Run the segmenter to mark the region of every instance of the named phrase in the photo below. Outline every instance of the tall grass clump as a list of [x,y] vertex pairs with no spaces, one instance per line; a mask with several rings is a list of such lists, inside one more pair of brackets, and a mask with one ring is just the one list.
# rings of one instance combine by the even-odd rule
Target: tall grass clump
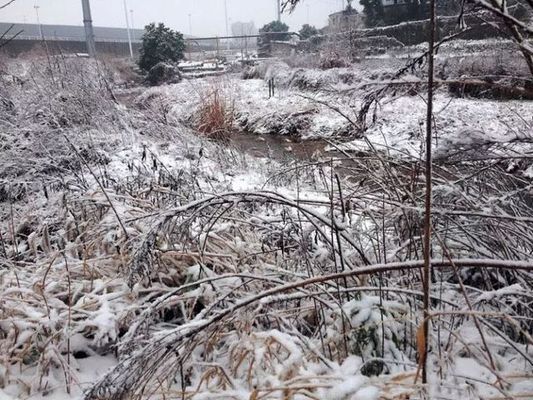
[[233,103],[220,88],[214,86],[206,89],[200,95],[200,104],[198,109],[195,123],[197,131],[207,138],[221,140],[227,139],[233,130],[235,119],[235,112]]

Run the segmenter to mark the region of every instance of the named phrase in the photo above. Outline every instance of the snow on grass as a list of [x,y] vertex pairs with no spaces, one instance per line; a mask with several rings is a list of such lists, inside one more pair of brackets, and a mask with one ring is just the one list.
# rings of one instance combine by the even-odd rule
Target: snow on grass
[[[277,161],[245,157],[226,144],[203,141],[182,124],[190,125],[205,90],[221,88],[242,124],[252,133],[272,133],[310,137],[336,137],[349,123],[330,108],[300,95],[314,95],[314,86],[338,83],[338,71],[289,71],[275,98],[269,99],[264,81],[230,77],[219,82],[205,79],[145,91],[137,100],[140,110],[111,106],[112,102],[103,97],[101,106],[110,113],[101,117],[109,131],[75,120],[62,127],[89,162],[93,174],[51,145],[49,150],[66,165],[65,171],[39,175],[60,182],[47,193],[34,189],[5,212],[1,228],[5,266],[0,271],[2,315],[0,322],[0,398],[79,399],[83,389],[110,390],[126,399],[146,389],[166,398],[181,397],[183,390],[190,399],[232,398],[373,400],[402,393],[415,399],[421,387],[413,383],[416,369],[416,330],[421,322],[421,283],[416,270],[390,272],[313,284],[253,301],[254,297],[281,286],[367,264],[418,259],[421,254],[419,216],[421,186],[407,192],[401,169],[387,175],[373,163],[363,173],[370,184],[339,178],[346,197],[342,198],[327,165],[270,179],[284,168]],[[497,200],[506,194],[505,217],[490,225],[473,217],[442,213],[435,221],[437,233],[442,231],[454,254],[476,257],[521,258],[527,252],[530,214],[520,201],[520,188],[502,194],[499,186],[470,186],[468,192],[453,180],[436,185],[435,198],[444,205],[461,205],[457,198],[483,204],[487,212],[501,213]],[[453,273],[440,269],[433,295],[436,310],[442,310],[431,338],[434,348],[446,342],[431,366],[434,393],[455,390],[465,399],[498,394],[472,317],[452,315],[467,309]],[[488,313],[487,342],[495,358],[498,372],[511,381],[510,394],[531,392],[529,350],[522,332],[526,318],[529,275],[514,271],[503,274],[472,270],[464,272],[468,293],[477,311]],[[489,141],[499,143],[526,137],[531,107],[529,103],[450,99],[442,92],[437,97],[438,154],[446,159],[451,151]],[[416,96],[384,100],[375,123],[366,134],[379,150],[403,157],[418,156],[425,101]],[[319,97],[352,116],[361,101],[326,92]],[[506,316],[525,316],[512,322],[490,317],[503,310]],[[497,171],[488,179],[499,184],[503,176]],[[349,143],[364,151],[365,141]]]
[[[221,87],[234,109],[236,129],[255,134],[270,134],[294,136],[305,139],[326,138],[338,138],[358,131],[345,117],[357,122],[357,114],[362,102],[352,95],[340,95],[334,92],[315,93],[313,81],[309,82],[309,87],[302,89],[282,80],[276,95],[272,98],[268,98],[268,86],[264,80],[242,80],[237,76],[231,75],[223,79],[222,83],[207,79],[181,83],[170,88],[151,89],[173,103],[173,115],[180,120],[188,121],[199,105],[201,91],[212,86]],[[505,152],[487,154],[505,155],[510,153],[531,151],[531,133],[530,128],[533,123],[533,103],[520,101],[504,101],[481,99],[453,99],[442,90],[435,97],[436,119],[435,159],[443,159],[467,152],[474,148],[495,146],[505,144]],[[377,121],[371,124],[364,135],[378,150],[402,158],[419,158],[421,153],[420,138],[424,135],[425,113],[425,99],[423,95],[384,98],[379,107]],[[342,70],[314,71],[314,78],[325,76],[329,77],[319,88],[326,87],[331,77],[331,87],[341,91],[342,85],[339,80]],[[370,151],[367,142],[361,139],[357,139],[342,145],[341,149],[349,151]],[[294,70],[284,68],[286,80],[294,80]],[[281,67],[275,64],[267,71]]]

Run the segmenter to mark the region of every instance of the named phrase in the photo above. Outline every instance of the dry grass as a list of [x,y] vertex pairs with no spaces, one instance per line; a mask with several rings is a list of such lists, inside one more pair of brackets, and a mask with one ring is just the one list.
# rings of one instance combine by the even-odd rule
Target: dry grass
[[[35,75],[38,86],[48,91],[65,81],[68,101],[53,97],[41,127],[58,142],[48,147],[52,160],[69,160],[68,168],[25,175],[32,201],[6,203],[0,228],[0,355],[0,388],[16,385],[23,397],[46,393],[53,397],[55,389],[76,393],[88,388],[87,399],[144,399],[152,395],[169,398],[325,399],[342,390],[342,383],[357,378],[363,388],[375,387],[382,398],[418,398],[424,387],[415,383],[417,328],[421,323],[422,294],[421,289],[423,167],[417,160],[402,162],[381,151],[354,158],[344,154],[343,161],[328,159],[271,168],[276,174],[263,191],[233,193],[231,184],[220,180],[220,169],[234,173],[245,168],[231,152],[179,131],[153,108],[139,111],[112,109],[113,100],[95,101],[107,88],[79,82],[85,69],[63,69],[70,77]],[[454,397],[475,398],[479,386],[490,387],[498,398],[518,398],[511,384],[532,378],[531,329],[533,320],[531,267],[532,230],[531,181],[508,173],[492,160],[468,161],[463,158],[435,167],[435,267],[430,355],[436,360],[433,378],[443,392],[453,389]],[[145,145],[128,149],[127,161],[113,169],[106,157],[95,157],[88,145],[66,158],[68,145],[56,145],[65,132],[76,147],[113,132],[143,131],[131,141]],[[224,89],[209,88],[202,97],[197,126],[208,137],[232,130],[233,109]],[[86,356],[116,357],[116,367],[96,382],[80,382],[78,370]],[[482,384],[457,375],[456,363],[467,356],[486,372]],[[491,349],[499,356],[498,370],[491,370],[472,321],[474,314],[481,323]],[[11,141],[18,140],[17,115],[2,114]],[[66,113],[73,116],[61,127],[47,123]],[[47,199],[41,186],[31,186],[44,178],[57,184],[47,186]],[[506,370],[511,363],[520,367],[523,374],[514,376]],[[116,163],[117,145],[104,153]],[[18,101],[14,105],[17,111],[29,103]],[[465,308],[464,295],[471,300],[472,309]],[[99,118],[81,118],[89,110]],[[9,86],[10,98],[20,92]],[[158,137],[169,139],[156,147]],[[207,147],[203,158],[196,154]],[[29,94],[39,93],[32,85]]]
[[195,122],[197,131],[207,138],[219,140],[227,140],[229,136],[234,129],[235,114],[233,105],[230,99],[229,100],[219,87],[209,87],[201,94],[200,105],[198,109]]

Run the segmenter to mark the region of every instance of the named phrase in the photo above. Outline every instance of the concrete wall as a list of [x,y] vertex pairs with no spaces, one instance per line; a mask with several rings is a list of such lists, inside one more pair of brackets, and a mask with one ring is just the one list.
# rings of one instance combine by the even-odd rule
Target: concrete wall
[[[3,54],[11,57],[15,57],[34,51],[41,52],[47,49],[49,53],[54,55],[61,54],[86,53],[86,43],[79,41],[58,41],[48,40],[44,42],[40,40],[14,40],[0,49]],[[96,42],[97,53],[120,57],[125,57],[129,56],[129,47],[128,43],[118,42]],[[138,54],[141,44],[137,42],[133,44],[134,54]]]
[[[426,42],[428,37],[428,20],[405,22],[400,24],[382,27],[363,29],[355,29],[345,32],[318,37],[314,38],[313,43],[309,43],[310,51],[313,46],[317,50],[322,45],[332,41],[339,45],[350,46],[352,42],[358,45],[366,41],[358,40],[364,38],[380,38],[387,37],[394,40],[395,47],[403,45],[407,46],[420,44]],[[459,35],[457,39],[463,39],[478,40],[492,38],[506,37],[504,27],[500,21],[489,15],[483,15],[484,19],[491,22],[493,25],[484,23],[474,16],[466,16],[465,17],[466,23],[470,30]],[[441,17],[438,21],[438,39],[441,39],[452,34],[459,32],[456,17]],[[498,25],[501,29],[496,29]]]
[[[360,30],[356,33],[363,37],[380,36],[386,36],[393,38],[406,45],[414,45],[427,42],[428,34],[428,20],[413,21],[391,26]],[[471,30],[461,34],[459,39],[467,39],[476,40],[500,37],[504,37],[506,35],[492,25],[484,24],[477,18],[473,16],[465,16],[465,20],[467,25]],[[453,34],[459,32],[456,17],[443,17],[438,19],[437,39],[439,40],[445,37]],[[501,24],[492,17],[487,15],[485,19],[493,22],[497,25]]]
[[[303,53],[317,53],[323,50],[333,51],[345,57],[355,59],[367,55],[381,54],[393,49],[425,43],[428,37],[428,20],[407,22],[390,26],[366,29],[355,29],[339,33],[316,36],[308,40],[299,42],[297,51]],[[507,38],[502,22],[491,16],[484,14],[484,19],[492,24],[483,23],[475,15],[465,16],[466,22],[471,30],[458,35],[456,39],[477,40],[496,38]],[[459,32],[456,17],[440,17],[438,24],[438,39],[443,38]]]

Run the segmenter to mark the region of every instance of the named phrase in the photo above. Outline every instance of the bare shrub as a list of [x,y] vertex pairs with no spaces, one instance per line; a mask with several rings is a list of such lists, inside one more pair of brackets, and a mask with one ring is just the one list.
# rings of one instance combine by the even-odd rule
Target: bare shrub
[[[510,50],[501,50],[494,54],[486,53],[483,57],[466,55],[462,57],[448,57],[438,60],[436,67],[436,72],[438,76],[444,79],[450,79],[462,77],[473,77],[500,76],[530,78],[530,74],[526,63],[517,50],[512,49]],[[513,63],[508,63],[511,58]]]
[[319,54],[320,54],[319,63],[319,68],[323,69],[340,68],[348,66],[353,59],[352,52],[349,41],[343,38],[332,36],[328,36],[328,38],[321,44]]
[[318,60],[317,54],[302,53],[298,53],[292,57],[285,57],[281,60],[292,68],[317,68],[320,66],[320,62]]
[[249,66],[245,68],[244,69],[241,74],[242,79],[246,80],[251,79],[262,79],[261,73],[258,67],[259,66]]
[[135,106],[146,115],[149,115],[150,119],[162,124],[176,126],[177,121],[172,114],[173,103],[165,94],[156,89],[142,94],[135,99]]
[[502,100],[533,100],[533,80],[525,79],[494,77],[487,76],[483,79],[461,79],[449,82],[448,87],[450,94],[456,97],[486,98]]
[[3,130],[2,151],[2,162],[0,166],[0,179],[11,187],[18,187],[20,183],[31,184],[32,188],[47,184],[63,174],[79,173],[80,161],[70,148],[64,139],[65,131],[76,142],[80,152],[96,162],[106,164],[101,150],[107,149],[121,138],[117,137],[111,139],[102,132],[107,129],[115,130],[113,120],[118,119],[121,112],[118,108],[113,93],[114,82],[112,74],[102,65],[86,59],[56,57],[34,58],[31,62],[23,61],[24,66],[14,65],[10,73],[9,84],[5,84],[2,95],[5,99],[0,124]]
[[320,58],[319,65],[321,69],[342,68],[348,66],[348,63],[337,53],[333,51],[329,51],[322,54]]
[[[456,97],[463,97],[486,98],[505,100],[513,99],[522,100],[533,100],[533,80],[530,75],[526,62],[516,49],[502,49],[497,53],[487,54],[483,57],[475,56],[469,56],[446,58],[440,61],[437,66],[437,76],[448,83],[449,93]],[[511,42],[505,42],[509,46],[513,47]],[[508,59],[514,59],[511,64]]]
[[279,61],[262,61],[252,67],[246,68],[243,72],[242,79],[269,79],[273,77],[273,74],[281,69],[284,70],[288,69],[288,65]]
[[150,69],[147,74],[146,80],[149,84],[153,86],[157,86],[163,84],[169,84],[178,83],[181,79],[181,75],[177,67],[169,63],[159,62]]
[[125,58],[109,57],[104,56],[100,58],[106,69],[110,70],[113,75],[113,79],[116,84],[127,87],[131,87],[136,85],[140,85],[143,81],[143,76],[139,73],[138,68],[134,62],[130,59]]

